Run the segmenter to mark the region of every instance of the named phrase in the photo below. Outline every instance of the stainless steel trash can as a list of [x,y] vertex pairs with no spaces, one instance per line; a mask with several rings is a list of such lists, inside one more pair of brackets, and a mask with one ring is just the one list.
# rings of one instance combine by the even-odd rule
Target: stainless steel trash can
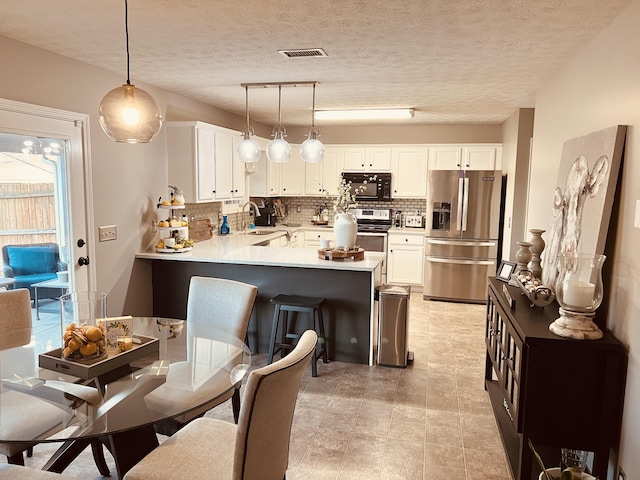
[[382,285],[376,289],[376,296],[379,302],[378,309],[378,340],[377,361],[378,365],[401,367],[406,367],[409,356],[407,336],[408,327],[410,286]]

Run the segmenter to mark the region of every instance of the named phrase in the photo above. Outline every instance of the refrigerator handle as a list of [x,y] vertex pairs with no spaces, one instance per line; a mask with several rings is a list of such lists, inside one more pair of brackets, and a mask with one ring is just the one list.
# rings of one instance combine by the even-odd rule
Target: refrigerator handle
[[463,202],[464,195],[463,184],[463,178],[459,178],[458,191],[457,213],[456,222],[456,226],[459,231],[462,231],[462,224]]
[[464,180],[464,194],[463,192],[464,198],[463,213],[462,222],[462,226],[461,230],[466,232],[467,228],[468,203],[469,193],[469,179],[465,177]]

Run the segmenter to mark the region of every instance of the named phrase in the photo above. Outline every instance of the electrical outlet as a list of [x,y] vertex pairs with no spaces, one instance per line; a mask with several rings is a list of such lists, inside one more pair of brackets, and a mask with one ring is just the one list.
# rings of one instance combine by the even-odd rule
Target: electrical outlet
[[117,240],[117,232],[116,225],[112,225],[108,226],[99,226],[99,241],[101,242],[113,240]]
[[626,474],[621,467],[619,467],[618,474],[618,480],[626,480],[627,478]]

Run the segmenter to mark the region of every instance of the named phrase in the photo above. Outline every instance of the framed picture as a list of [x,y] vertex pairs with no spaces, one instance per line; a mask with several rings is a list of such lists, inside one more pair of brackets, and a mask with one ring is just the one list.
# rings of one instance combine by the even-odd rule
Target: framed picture
[[504,261],[502,261],[499,266],[496,276],[497,279],[505,282],[509,282],[511,278],[512,273],[515,271],[516,265],[515,263]]

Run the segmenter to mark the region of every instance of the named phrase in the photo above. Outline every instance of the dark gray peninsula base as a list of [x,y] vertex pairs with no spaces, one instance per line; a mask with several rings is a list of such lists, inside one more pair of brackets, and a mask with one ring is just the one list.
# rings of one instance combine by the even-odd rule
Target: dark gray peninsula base
[[[338,361],[363,364],[371,364],[373,357],[373,302],[376,272],[371,271],[319,268],[290,267],[280,266],[189,261],[157,260],[152,261],[153,300],[153,315],[158,316],[185,319],[189,281],[192,276],[204,276],[231,279],[256,285],[259,289],[255,307],[248,330],[249,347],[253,353],[267,353],[274,308],[269,302],[272,297],[282,294],[322,297],[327,299],[324,315],[329,359]],[[302,330],[311,325],[306,315],[302,315],[295,329]]]

